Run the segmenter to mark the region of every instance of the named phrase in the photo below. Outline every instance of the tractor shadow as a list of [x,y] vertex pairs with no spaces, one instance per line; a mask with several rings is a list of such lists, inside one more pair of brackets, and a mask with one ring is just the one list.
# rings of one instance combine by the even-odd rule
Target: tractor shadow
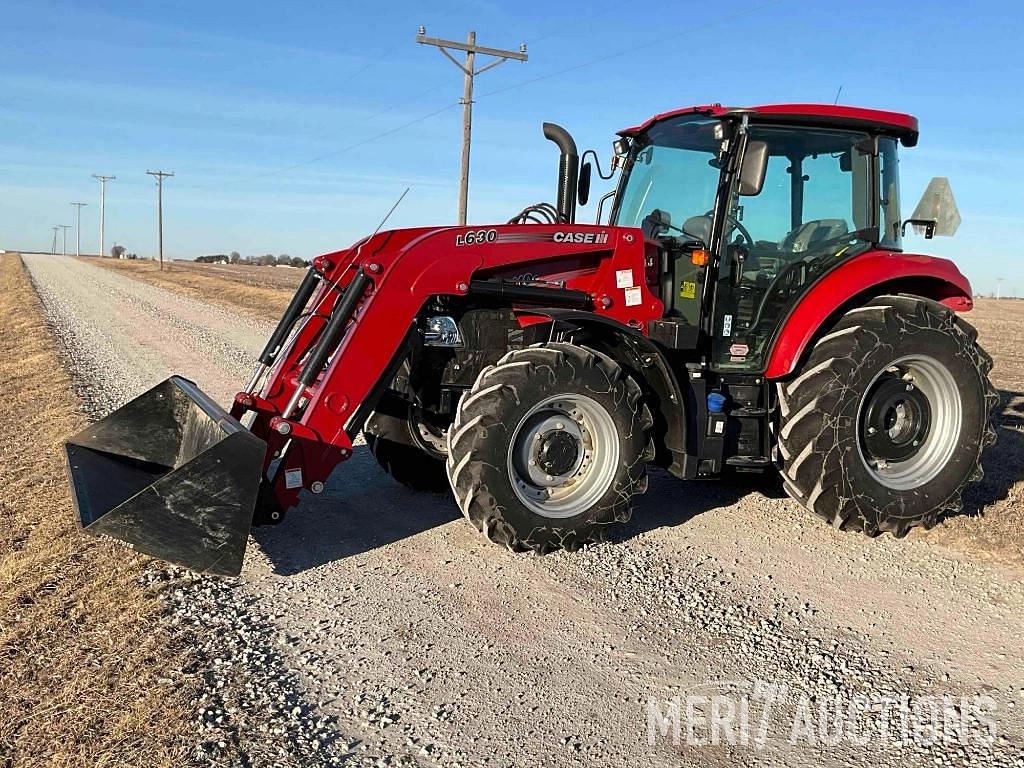
[[983,479],[967,488],[963,495],[964,506],[960,513],[954,517],[979,515],[987,508],[1008,498],[1012,488],[1024,479],[1024,391],[1000,390],[1000,401],[995,422],[997,434],[997,441],[985,450],[982,456]]
[[660,469],[651,469],[647,493],[635,500],[631,521],[623,525],[613,526],[608,533],[609,542],[617,543],[626,541],[656,529],[677,527],[688,523],[700,515],[732,506],[748,495],[756,493],[772,499],[788,498],[777,472],[771,471],[760,473],[728,472],[718,479],[683,481]]
[[365,446],[357,446],[351,459],[339,466],[322,495],[303,494],[299,506],[289,511],[281,525],[254,528],[252,535],[279,575],[294,575],[334,561],[365,553],[414,536],[463,517],[449,494],[418,493],[401,486],[382,470]]
[[[290,511],[282,525],[254,528],[253,536],[279,575],[295,575],[331,562],[368,552],[461,519],[461,514],[448,493],[417,493],[402,487],[382,471],[365,446],[357,447],[352,459],[340,466],[321,496],[305,494],[299,507]],[[787,498],[777,473],[734,473],[717,480],[683,482],[656,468],[651,472],[648,492],[636,500],[631,522],[614,527],[608,532],[611,542],[623,542],[655,529],[680,526],[705,513],[732,506],[753,492],[774,499]],[[957,517],[972,516],[1007,498],[1014,485],[1024,479],[1024,392],[1002,391],[997,425],[998,441],[983,453],[984,480],[971,485],[964,494],[964,507]]]

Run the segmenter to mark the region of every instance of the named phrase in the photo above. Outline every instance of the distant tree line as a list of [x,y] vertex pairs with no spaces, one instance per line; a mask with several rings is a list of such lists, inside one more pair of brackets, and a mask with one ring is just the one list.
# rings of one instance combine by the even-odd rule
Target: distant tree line
[[229,254],[216,254],[197,257],[195,261],[201,263],[207,263],[238,264],[260,266],[279,266],[306,267],[309,263],[301,258],[283,254],[276,256],[272,254],[267,254],[260,256],[241,256],[238,251],[233,251]]

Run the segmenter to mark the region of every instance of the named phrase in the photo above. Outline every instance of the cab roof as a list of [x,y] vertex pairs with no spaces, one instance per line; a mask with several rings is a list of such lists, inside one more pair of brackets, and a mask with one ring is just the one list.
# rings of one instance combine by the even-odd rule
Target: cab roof
[[907,114],[888,111],[838,105],[804,104],[789,104],[767,105],[738,108],[712,104],[680,108],[655,115],[640,125],[618,131],[619,136],[634,136],[645,131],[655,123],[671,118],[685,115],[702,114],[711,117],[726,117],[747,114],[753,119],[764,117],[766,122],[803,124],[808,126],[827,127],[858,128],[870,132],[897,136],[905,146],[915,146],[918,138],[918,122],[915,117]]

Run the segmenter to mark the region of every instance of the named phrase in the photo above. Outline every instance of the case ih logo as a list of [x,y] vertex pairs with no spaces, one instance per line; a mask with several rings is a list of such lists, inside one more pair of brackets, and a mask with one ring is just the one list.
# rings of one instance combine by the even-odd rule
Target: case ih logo
[[604,232],[599,233],[589,232],[555,232],[552,236],[552,240],[557,243],[597,244],[608,243],[608,234]]

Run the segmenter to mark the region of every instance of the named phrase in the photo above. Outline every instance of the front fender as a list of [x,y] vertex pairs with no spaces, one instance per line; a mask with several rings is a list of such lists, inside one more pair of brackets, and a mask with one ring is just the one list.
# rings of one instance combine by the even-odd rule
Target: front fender
[[775,336],[769,355],[765,373],[766,378],[782,378],[793,372],[811,341],[823,330],[838,312],[857,300],[887,293],[911,293],[943,303],[956,311],[969,311],[973,306],[971,286],[968,280],[951,261],[930,256],[879,251],[869,251],[842,264],[819,280],[796,304]]

